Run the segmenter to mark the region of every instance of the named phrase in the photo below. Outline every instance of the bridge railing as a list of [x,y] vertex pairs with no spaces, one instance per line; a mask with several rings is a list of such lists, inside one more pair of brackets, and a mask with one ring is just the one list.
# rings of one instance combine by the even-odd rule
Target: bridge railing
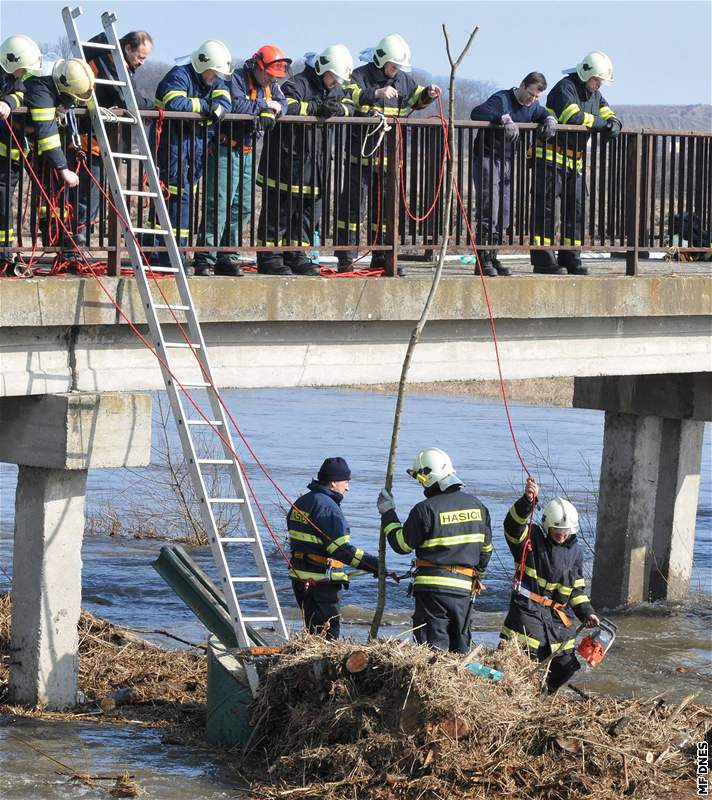
[[[186,205],[181,246],[185,252],[245,253],[264,250],[305,251],[317,247],[322,255],[371,251],[385,257],[386,274],[394,274],[397,256],[433,255],[444,234],[447,175],[443,157],[444,131],[438,119],[410,119],[391,123],[390,131],[377,130],[373,119],[319,120],[307,117],[289,117],[264,134],[255,132],[251,118],[231,114],[213,128],[200,115],[165,112],[161,117],[155,155],[170,203]],[[625,130],[612,142],[581,127],[560,125],[554,138],[545,144],[537,139],[535,125],[520,125],[520,137],[509,158],[503,128],[462,120],[455,124],[452,168],[461,195],[453,210],[450,253],[471,253],[471,235],[477,249],[528,252],[534,249],[577,249],[626,253],[628,274],[638,271],[640,251],[665,251],[675,245],[681,253],[709,253],[712,224],[712,132]],[[14,250],[25,253],[69,249],[55,218],[61,216],[90,253],[108,256],[110,273],[119,274],[121,241],[115,213],[84,173],[78,189],[64,189],[38,157],[23,112],[12,115],[17,134],[26,140],[29,158],[58,208],[54,220],[35,182],[18,165],[17,152],[0,155],[0,175],[7,182],[13,172],[19,185],[14,196],[0,193],[1,213],[15,231]],[[124,187],[142,189],[144,174],[142,162],[130,160],[120,167]],[[152,227],[147,199],[129,197],[130,212],[135,227]],[[86,137],[83,142],[87,168],[105,185],[102,161]],[[130,146],[127,123],[107,123],[116,151]],[[77,155],[66,128],[61,133],[71,167]],[[155,131],[159,112],[143,112],[143,122]],[[149,241],[143,248],[149,252],[162,249]]]

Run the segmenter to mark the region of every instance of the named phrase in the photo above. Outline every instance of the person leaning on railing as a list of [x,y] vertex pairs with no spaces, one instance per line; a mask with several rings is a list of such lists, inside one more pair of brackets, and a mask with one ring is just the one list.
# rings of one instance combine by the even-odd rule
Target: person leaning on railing
[[[285,245],[307,247],[312,245],[316,213],[325,180],[326,165],[322,154],[331,150],[324,146],[324,137],[329,135],[327,127],[280,123],[279,128],[266,137],[262,151],[256,181],[263,186],[262,205],[258,225],[258,246],[277,248]],[[349,79],[353,66],[351,54],[344,45],[337,44],[326,48],[310,66],[309,59],[303,71],[282,85],[288,108],[288,116],[349,116],[353,114],[353,104],[343,91],[342,84]],[[304,251],[273,250],[257,252],[258,273],[277,275],[318,275],[319,271],[311,262]]]
[[[219,134],[209,147],[205,187],[206,197],[206,210],[201,229],[201,244],[225,247],[238,247],[241,229],[243,238],[248,227],[251,210],[252,146],[252,132],[270,131],[274,127],[277,117],[287,112],[287,103],[278,81],[288,75],[291,60],[276,45],[263,45],[244,64],[233,71],[230,83],[232,113],[253,115],[254,122],[223,123]],[[244,275],[236,254],[199,251],[194,260],[196,274],[239,276]],[[229,237],[227,229],[228,218],[230,222]]]
[[[153,48],[153,38],[145,31],[131,31],[119,39],[122,55],[130,75],[139,110],[149,110],[154,108],[153,100],[142,95],[134,81],[136,70],[140,68],[150,56]],[[84,170],[77,169],[80,179],[78,195],[77,220],[77,232],[74,238],[78,245],[84,246],[88,239],[86,228],[87,218],[90,226],[98,220],[100,205],[100,192],[97,184],[92,181]],[[99,144],[91,134],[91,121],[89,115],[78,118],[81,148],[72,148],[76,159],[81,151],[88,160],[91,151],[91,174],[97,182],[101,183],[102,165]],[[84,57],[97,79],[117,81],[118,75],[113,52],[102,47],[83,46]],[[94,88],[98,106],[102,108],[126,108],[119,86],[98,83]],[[126,149],[130,151],[131,135],[130,125],[120,126]],[[69,264],[82,258],[77,251],[69,250],[62,255]],[[108,45],[106,34],[102,32],[91,38],[89,43]]]
[[[230,92],[226,82],[232,72],[230,51],[220,40],[208,40],[191,54],[190,63],[175,65],[161,80],[156,91],[156,106],[166,111],[189,112],[206,115],[207,119],[197,124],[208,126],[206,138],[209,144],[215,130],[215,123],[231,110]],[[188,227],[190,202],[192,197],[190,179],[197,183],[202,175],[204,138],[200,127],[196,129],[195,136],[186,135],[191,123],[180,123],[172,127],[167,124],[161,135],[156,159],[160,178],[168,186],[168,211],[179,247],[187,245],[189,233]],[[167,240],[163,236],[142,235],[143,246],[165,246]],[[168,266],[170,261],[167,251],[150,256],[150,264]],[[157,129],[155,124],[151,130],[151,141],[155,143]],[[149,221],[156,229],[161,227],[159,222],[154,219]],[[192,274],[192,267],[183,264],[186,274]]]
[[[583,199],[586,188],[583,172],[583,157],[587,137],[583,134],[566,135],[559,132],[556,144],[535,144],[533,156],[540,160],[535,171],[534,202],[532,217],[532,245],[552,245],[554,237],[554,213],[556,196],[560,197],[565,218],[562,244],[576,247],[582,245],[583,225]],[[580,63],[553,87],[547,98],[547,108],[556,118],[559,125],[581,125],[603,135],[605,141],[616,138],[621,131],[621,123],[600,92],[602,83],[613,81],[613,64],[605,53],[594,51],[587,54]],[[581,264],[580,250],[558,250],[558,263],[552,251],[531,250],[531,261],[534,273],[588,275],[589,269]]]
[[[374,49],[366,49],[359,56],[368,63],[354,70],[350,81],[344,88],[350,95],[357,116],[371,116],[381,114],[385,116],[404,118],[414,111],[425,107],[433,101],[440,90],[435,84],[420,86],[410,75],[412,68],[410,47],[401,35],[393,33],[384,37]],[[382,157],[385,166],[386,160],[381,154],[363,155],[362,151],[366,129],[361,126],[353,126],[350,131],[337,229],[337,244],[358,246],[362,201],[369,196],[371,228],[368,233],[370,243],[380,242],[385,226],[383,221],[385,204],[379,171]],[[338,272],[347,272],[352,270],[358,254],[354,251],[338,251]],[[373,268],[384,268],[386,256],[381,252],[375,252],[370,263]]]
[[[476,140],[473,155],[473,175],[481,225],[477,242],[491,244],[502,244],[504,234],[510,223],[511,164],[514,149],[519,138],[519,130],[516,123],[541,123],[537,136],[545,140],[553,136],[556,124],[556,118],[537,101],[547,86],[545,76],[539,72],[529,72],[518,87],[496,92],[471,111],[470,118],[475,121],[486,121],[504,126],[504,143],[502,147],[502,133],[493,128],[478,132],[477,137],[483,137],[481,142]],[[495,250],[480,250],[479,255],[483,273],[488,276],[511,276],[511,270],[500,263]],[[502,203],[502,216],[499,218],[500,198]],[[490,205],[490,187],[492,192]]]
[[[6,39],[0,46],[0,276],[13,273],[15,257],[9,250],[14,241],[14,232],[12,218],[12,200],[20,174],[22,153],[13,140],[8,125],[11,114],[17,108],[23,105],[25,88],[24,79],[30,76],[32,71],[41,69],[42,58],[39,48],[33,40],[26,36],[18,34]],[[22,139],[24,135],[18,131],[18,138]]]
[[[56,60],[49,76],[33,76],[26,80],[25,102],[30,116],[27,132],[34,134],[37,157],[40,161],[42,186],[50,199],[50,203],[42,196],[39,212],[41,233],[44,247],[70,245],[58,217],[62,212],[62,204],[59,199],[59,186],[55,176],[59,176],[67,190],[76,187],[79,182],[79,176],[69,168],[60,137],[58,122],[79,103],[86,103],[91,97],[96,77],[85,60],[74,58]],[[64,207],[65,225],[68,221],[67,206],[75,201],[70,194]],[[51,210],[50,204],[57,206]]]

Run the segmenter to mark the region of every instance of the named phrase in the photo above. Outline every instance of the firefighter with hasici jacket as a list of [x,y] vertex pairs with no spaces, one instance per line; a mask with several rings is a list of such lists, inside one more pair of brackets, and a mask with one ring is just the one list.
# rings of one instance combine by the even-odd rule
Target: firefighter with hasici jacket
[[[226,82],[232,72],[230,52],[224,43],[218,40],[207,40],[190,55],[190,63],[175,65],[161,80],[156,91],[156,106],[167,111],[191,112],[205,115],[206,119],[198,124],[193,142],[187,127],[179,121],[173,126],[168,122],[161,136],[158,149],[157,164],[160,177],[167,187],[169,197],[168,210],[176,240],[180,248],[188,244],[188,228],[190,204],[193,197],[193,187],[201,177],[203,162],[203,143],[202,126],[207,126],[207,143],[211,140],[215,130],[215,123],[231,110],[230,92]],[[166,246],[166,239],[161,236],[145,236],[143,242],[145,246]],[[170,260],[167,251],[151,257],[151,263],[169,266]],[[151,131],[152,141],[156,139],[156,126]],[[183,265],[186,274],[191,274],[193,269]],[[160,228],[159,220],[153,220],[154,227]]]
[[[283,123],[267,136],[262,151],[256,182],[263,186],[262,205],[258,226],[258,245],[272,247],[286,246],[307,247],[312,245],[328,163],[324,163],[323,152],[330,152],[330,147],[322,138],[329,135],[328,128]],[[343,84],[349,80],[353,67],[352,57],[345,45],[337,44],[328,47],[316,57],[313,67],[308,61],[303,71],[281,86],[287,101],[287,116],[345,117],[353,115],[353,105],[344,93]],[[311,262],[304,251],[286,251],[257,251],[258,273],[277,275],[318,275],[319,271]]]
[[[224,122],[209,148],[205,187],[206,209],[201,232],[202,244],[226,247],[236,247],[249,239],[248,227],[252,205],[253,136],[256,130],[258,138],[263,131],[273,129],[276,119],[287,111],[287,102],[277,81],[287,76],[291,61],[280,48],[274,45],[262,45],[244,64],[233,71],[230,86],[232,101],[232,114],[250,114],[255,120],[251,122]],[[236,254],[199,251],[195,258],[195,270],[198,275],[218,274],[236,277],[244,274]]]
[[[553,141],[546,143],[536,142],[533,151],[534,183],[534,207],[532,215],[532,245],[549,245],[553,244],[555,224],[554,213],[556,198],[561,197],[563,225],[563,245],[581,247],[583,232],[583,205],[586,188],[583,170],[587,133],[567,133],[559,131]],[[618,138],[622,124],[599,90],[603,83],[613,81],[613,65],[608,56],[598,50],[587,54],[578,65],[552,88],[547,97],[546,107],[560,125],[580,125],[601,134],[604,142]],[[531,260],[534,273],[587,275],[590,270],[581,264],[580,249],[558,250],[558,264],[552,250],[531,250]]]
[[[570,679],[580,666],[575,653],[575,628],[569,616],[572,611],[586,627],[597,627],[599,620],[586,593],[582,554],[577,540],[578,514],[574,506],[564,498],[554,498],[544,508],[540,525],[529,523],[539,488],[534,479],[528,477],[522,497],[515,502],[506,516],[504,524],[505,537],[517,566],[508,613],[499,636],[505,640],[516,638],[525,646],[532,658],[542,661],[553,654],[547,679],[549,691],[553,693]],[[522,564],[522,555],[524,547],[527,551]]]
[[[18,34],[5,39],[0,46],[0,275],[13,274],[14,254],[8,250],[14,243],[14,232],[12,218],[12,199],[20,175],[22,153],[13,140],[8,126],[12,112],[24,104],[25,79],[30,77],[31,71],[40,69],[42,60],[39,48],[33,40],[26,36]],[[15,131],[19,139],[23,138],[23,131]]]
[[[102,163],[98,141],[91,134],[91,118],[87,115],[78,119],[81,145],[80,149],[75,151],[76,155],[86,157],[93,181],[84,169],[77,169],[80,178],[77,216],[77,232],[73,237],[80,246],[87,243],[87,226],[91,227],[98,219],[100,207],[100,192],[96,182],[101,183]],[[145,31],[131,31],[120,38],[119,43],[122,55],[128,71],[139,110],[149,110],[154,108],[153,100],[142,95],[135,82],[135,73],[150,56],[153,48],[153,38]],[[100,45],[108,45],[106,33],[99,33],[82,45],[84,57],[98,80],[117,81],[119,77],[114,60],[116,54]],[[95,94],[98,106],[105,109],[126,108],[120,86],[96,83]],[[120,150],[131,152],[131,125],[119,125],[123,140]],[[72,262],[79,256],[75,252],[69,251],[64,254],[65,260]]]
[[[407,117],[412,111],[425,107],[434,100],[440,90],[435,84],[420,86],[410,75],[412,68],[410,48],[401,35],[394,33],[384,37],[373,50],[367,49],[361,54],[361,58],[370,62],[353,70],[352,79],[346,88],[354,104],[357,116]],[[385,227],[383,220],[385,206],[383,188],[380,175],[381,155],[368,153],[372,146],[373,138],[364,139],[367,128],[360,126],[352,126],[348,140],[343,188],[337,223],[337,244],[358,246],[361,211],[367,197],[370,197],[368,242],[379,244]],[[338,271],[351,271],[358,254],[354,251],[338,251]],[[375,268],[384,268],[385,255],[375,252],[370,265]]]
[[326,458],[320,468],[316,479],[308,484],[309,491],[298,499],[287,515],[287,521],[291,552],[289,571],[296,600],[303,613],[305,624],[310,633],[322,634],[328,639],[338,639],[340,631],[340,611],[339,600],[341,588],[349,588],[349,578],[344,570],[345,564],[378,575],[378,559],[350,543],[350,530],[341,508],[341,503],[349,487],[351,472],[346,461],[340,457]]
[[[60,177],[65,187],[74,188],[79,184],[79,176],[70,169],[63,149],[58,123],[67,117],[77,103],[85,103],[90,99],[94,87],[95,77],[87,62],[80,58],[59,59],[53,65],[51,75],[43,76],[34,76],[26,80],[25,102],[29,112],[29,123],[31,131],[35,136],[36,149],[35,156],[40,158],[42,163],[41,177],[43,188],[54,203],[58,193],[58,182],[55,175]],[[59,216],[62,212],[61,202],[51,211],[43,195],[40,205],[40,225],[44,246],[60,244],[66,245],[70,243],[60,224]],[[66,210],[64,224],[68,222]]]
[[463,484],[456,474],[449,456],[441,449],[432,447],[419,452],[408,474],[423,484],[425,499],[414,506],[403,524],[399,521],[392,496],[385,488],[380,493],[377,504],[383,530],[392,549],[399,554],[415,553],[415,571],[412,585],[415,599],[413,622],[416,641],[439,649],[467,653],[471,646],[470,615],[475,597],[484,588],[481,583],[492,552],[490,514],[485,505],[474,495],[462,490]]

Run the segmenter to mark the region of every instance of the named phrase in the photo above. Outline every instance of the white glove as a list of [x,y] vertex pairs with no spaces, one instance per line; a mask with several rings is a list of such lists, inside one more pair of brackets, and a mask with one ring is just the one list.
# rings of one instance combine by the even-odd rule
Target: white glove
[[391,510],[395,510],[395,504],[392,496],[385,487],[380,493],[377,500],[377,508],[380,514],[382,515]]

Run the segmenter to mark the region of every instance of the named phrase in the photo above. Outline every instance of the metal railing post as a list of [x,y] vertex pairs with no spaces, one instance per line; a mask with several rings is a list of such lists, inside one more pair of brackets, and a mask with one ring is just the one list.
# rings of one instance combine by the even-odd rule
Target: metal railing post
[[628,135],[626,156],[627,161],[625,197],[626,219],[626,240],[628,249],[632,246],[632,250],[627,250],[626,257],[626,275],[636,275],[638,270],[639,249],[641,186],[641,167],[642,133]]
[[395,124],[386,135],[386,153],[387,163],[384,171],[385,207],[385,214],[386,232],[383,244],[391,246],[391,250],[385,252],[385,275],[391,277],[396,275],[398,256],[399,191],[400,151]]
[[[118,221],[117,214],[112,203],[107,203],[108,223],[107,262],[107,271],[109,276],[116,277],[121,276],[122,228]],[[120,124],[115,124],[108,130],[111,149],[115,152],[120,151]],[[92,184],[89,177],[87,202],[91,208],[91,200]],[[89,240],[89,229],[87,225],[87,243]],[[91,148],[91,135],[88,140]],[[106,192],[109,189],[105,187]]]

